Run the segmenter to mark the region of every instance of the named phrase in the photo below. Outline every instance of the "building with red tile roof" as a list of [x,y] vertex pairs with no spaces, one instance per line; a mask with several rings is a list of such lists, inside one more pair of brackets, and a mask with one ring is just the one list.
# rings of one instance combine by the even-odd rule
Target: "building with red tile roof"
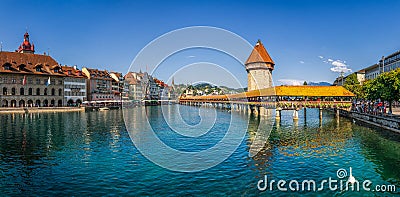
[[253,90],[267,88],[272,87],[272,72],[274,69],[275,64],[269,54],[260,40],[258,40],[246,62],[245,61],[246,70],[248,73],[248,91]]
[[112,90],[112,82],[113,80],[108,71],[106,70],[93,69],[84,67],[83,66],[82,71],[87,77],[88,78],[87,83],[87,100],[90,101],[97,101],[116,100],[120,100],[118,95],[116,97]]
[[119,97],[119,100],[121,100],[124,98],[122,97],[127,97],[126,92],[124,90],[124,78],[122,74],[123,73],[115,72],[110,72],[110,75],[113,80],[112,83],[112,90],[115,96],[115,97]]
[[12,52],[0,51],[0,106],[5,107],[12,107],[55,106],[63,106],[63,78],[65,75],[62,71],[61,67],[56,60],[47,55],[34,54],[34,46],[29,43],[29,34],[24,34],[24,41],[16,52]]
[[145,89],[142,82],[144,74],[142,73],[132,72],[128,72],[124,77],[125,82],[127,83],[128,89],[128,98],[131,100],[140,101],[144,99],[145,92]]
[[87,100],[87,95],[86,91],[87,87],[86,84],[87,78],[85,74],[75,66],[65,66],[67,65],[60,67],[62,68],[62,72],[66,75],[64,78],[64,103],[68,106],[80,106],[83,102]]

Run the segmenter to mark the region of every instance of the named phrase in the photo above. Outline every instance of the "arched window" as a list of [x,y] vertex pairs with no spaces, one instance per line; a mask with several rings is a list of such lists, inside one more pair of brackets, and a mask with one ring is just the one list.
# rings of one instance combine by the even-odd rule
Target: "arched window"
[[40,88],[37,88],[36,91],[36,95],[40,95]]
[[7,95],[8,94],[7,89],[6,87],[3,87],[3,95]]
[[47,88],[45,88],[44,91],[44,95],[47,95]]
[[59,96],[62,96],[62,89],[59,89]]
[[12,95],[16,95],[16,89],[14,88],[12,88],[11,93]]
[[55,90],[56,89],[52,88],[51,93],[52,96],[56,95],[55,94]]
[[24,95],[24,88],[20,88],[20,95]]
[[29,88],[28,90],[28,94],[31,95],[33,94],[33,92],[32,88]]

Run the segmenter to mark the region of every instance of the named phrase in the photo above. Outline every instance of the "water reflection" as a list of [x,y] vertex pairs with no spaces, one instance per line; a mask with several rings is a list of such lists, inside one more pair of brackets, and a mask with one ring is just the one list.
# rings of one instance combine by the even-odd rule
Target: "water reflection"
[[[399,135],[368,128],[355,124],[345,118],[335,119],[334,114],[324,111],[320,122],[318,109],[308,109],[305,115],[299,111],[299,121],[293,122],[291,111],[283,112],[281,120],[275,123],[270,134],[266,127],[274,117],[259,117],[234,112],[236,120],[245,122],[249,119],[248,131],[242,143],[230,157],[219,165],[204,171],[193,173],[182,173],[170,171],[155,165],[139,153],[133,144],[125,128],[121,109],[102,112],[95,112],[24,114],[6,114],[0,115],[0,184],[1,195],[23,196],[36,195],[42,196],[63,195],[131,195],[135,196],[142,195],[150,196],[177,195],[222,196],[226,195],[241,196],[269,195],[280,196],[306,195],[313,196],[342,195],[346,196],[361,195],[379,195],[390,196],[395,194],[389,193],[339,193],[327,191],[306,193],[284,193],[277,191],[258,192],[256,183],[267,174],[271,179],[313,179],[317,181],[329,177],[336,177],[336,171],[340,168],[353,168],[353,174],[358,180],[369,179],[378,184],[395,184],[399,187],[400,173],[400,140]],[[216,124],[209,133],[195,140],[175,134],[169,128],[165,120],[161,118],[161,109],[157,107],[129,109],[131,118],[139,120],[128,123],[135,129],[132,133],[142,136],[141,140],[145,143],[147,133],[142,129],[142,119],[148,115],[152,117],[151,125],[160,128],[159,137],[169,144],[187,151],[199,151],[211,146],[224,137],[227,123],[231,118],[231,114],[223,110],[216,110],[220,123]],[[198,109],[191,111],[192,107],[184,109],[180,109],[170,106],[167,118],[175,119],[174,113],[180,110],[187,110],[182,113],[193,114],[185,120],[198,124]],[[263,148],[253,157],[249,156],[250,148],[256,138],[267,139],[265,143],[255,144]],[[161,149],[160,155],[164,156]]]
[[[254,179],[258,180],[267,175],[272,178],[290,180],[296,179],[301,180],[310,179],[319,180],[330,177],[336,177],[335,172],[340,168],[347,168],[353,166],[358,177],[364,180],[369,179],[381,184],[389,183],[399,185],[400,172],[396,169],[400,166],[400,151],[399,136],[391,134],[391,139],[371,129],[359,126],[344,118],[334,118],[334,115],[328,112],[324,112],[323,120],[319,120],[318,111],[314,110],[308,110],[305,117],[299,117],[298,121],[290,120],[287,115],[282,121],[276,122],[269,139],[262,150],[251,160],[255,174]],[[249,137],[247,141],[247,146],[250,146],[255,133],[258,127],[262,125],[268,118],[260,118],[251,116],[249,128]],[[264,194],[285,195],[276,191],[269,191],[260,194]],[[350,193],[352,195],[365,195],[368,193],[363,192],[359,194]],[[325,194],[338,194],[331,191],[325,191]],[[341,193],[341,195],[350,195],[349,192]],[[301,123],[304,127],[300,127]]]

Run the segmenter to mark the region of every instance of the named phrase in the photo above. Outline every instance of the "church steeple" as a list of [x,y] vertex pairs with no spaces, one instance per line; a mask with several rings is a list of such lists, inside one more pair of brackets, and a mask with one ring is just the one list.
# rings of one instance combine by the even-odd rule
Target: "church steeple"
[[35,51],[34,48],[34,44],[31,44],[29,39],[29,35],[27,31],[24,35],[24,39],[22,43],[19,47],[17,51],[17,52],[22,53],[32,53],[32,55]]

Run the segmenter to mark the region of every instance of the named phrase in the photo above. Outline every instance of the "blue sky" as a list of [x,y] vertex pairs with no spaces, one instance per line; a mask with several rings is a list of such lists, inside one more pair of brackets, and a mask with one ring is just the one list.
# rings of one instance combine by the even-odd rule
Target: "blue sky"
[[[273,74],[274,82],[278,85],[287,80],[327,81],[332,82],[338,74],[331,71],[333,61],[338,66],[345,66],[355,71],[376,63],[382,55],[388,55],[400,49],[400,28],[399,24],[400,12],[400,1],[287,1],[283,0],[269,1],[113,1],[66,1],[57,0],[53,1],[1,1],[0,40],[3,44],[3,50],[12,51],[17,48],[27,27],[38,54],[47,51],[61,64],[84,66],[126,72],[134,58],[143,47],[156,38],[170,31],[190,26],[212,26],[226,29],[239,35],[254,45],[260,38],[276,64]],[[199,73],[186,73],[186,77],[177,78],[175,82],[188,83]],[[242,84],[246,84],[246,72],[242,69],[235,67],[234,72],[242,73],[239,79]],[[154,73],[164,80],[169,78],[161,73]]]

